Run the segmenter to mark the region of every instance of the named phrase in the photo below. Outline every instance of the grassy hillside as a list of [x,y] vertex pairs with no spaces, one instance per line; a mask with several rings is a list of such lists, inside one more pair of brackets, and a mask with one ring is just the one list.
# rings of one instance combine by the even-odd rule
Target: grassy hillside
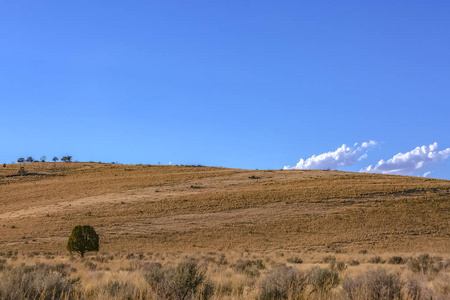
[[64,254],[68,236],[75,225],[89,224],[99,232],[101,251],[116,252],[181,251],[276,251],[357,252],[364,249],[380,253],[417,253],[421,252],[446,253],[450,247],[450,181],[413,177],[310,170],[246,170],[193,166],[122,165],[92,163],[29,163],[23,165],[28,173],[24,176],[17,176],[20,164],[14,164],[0,167],[0,251],[50,251]]

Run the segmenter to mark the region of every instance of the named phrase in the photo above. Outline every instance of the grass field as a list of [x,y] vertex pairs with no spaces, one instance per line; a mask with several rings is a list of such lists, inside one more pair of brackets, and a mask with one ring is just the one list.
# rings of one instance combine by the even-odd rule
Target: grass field
[[[429,252],[433,264],[440,264],[439,274],[428,275],[421,271],[422,295],[434,295],[434,299],[450,299],[447,261],[450,257],[450,181],[414,177],[311,170],[247,170],[192,166],[124,165],[92,163],[29,163],[0,166],[0,248],[5,272],[18,269],[21,263],[35,266],[38,261],[49,265],[65,263],[76,267],[83,286],[83,291],[76,294],[81,298],[104,298],[118,298],[100,287],[113,282],[133,284],[133,298],[156,298],[157,294],[145,276],[146,267],[130,267],[131,264],[161,263],[162,269],[174,267],[187,256],[193,257],[215,287],[213,295],[216,299],[254,299],[262,296],[262,285],[269,286],[270,276],[281,264],[314,277],[311,270],[317,267],[339,273],[340,283],[327,293],[317,293],[310,282],[299,295],[325,299],[366,299],[362,296],[350,298],[344,291],[343,281],[375,270],[381,265],[383,270],[398,275],[402,282],[402,292],[415,273],[407,262]],[[86,224],[93,226],[100,237],[100,255],[92,254],[83,260],[69,256],[65,246],[73,226]],[[258,263],[249,263],[250,271],[240,272],[236,265],[240,261],[261,261],[264,268]],[[346,266],[344,270],[335,270],[331,259],[325,263],[323,258],[331,256]],[[394,255],[404,258],[403,264],[387,264]],[[378,256],[387,263],[377,264],[370,260]],[[27,173],[22,176],[17,175],[22,165]],[[423,299],[412,297],[403,292],[402,299]],[[220,289],[221,283],[228,282],[232,287]],[[88,282],[97,284],[89,294]],[[99,263],[99,256],[113,258]],[[93,261],[98,267],[91,269],[87,263]],[[294,263],[296,257],[301,257],[302,263]],[[444,290],[437,287],[442,280]],[[227,260],[227,264],[218,263],[222,259]],[[360,265],[352,265],[352,261],[358,261]],[[283,269],[285,274],[293,270]],[[291,295],[289,299],[298,299]]]

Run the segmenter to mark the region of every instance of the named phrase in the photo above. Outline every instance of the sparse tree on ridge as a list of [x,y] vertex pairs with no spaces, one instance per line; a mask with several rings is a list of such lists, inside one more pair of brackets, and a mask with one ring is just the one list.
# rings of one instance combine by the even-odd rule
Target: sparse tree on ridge
[[31,156],[27,158],[26,161],[27,162],[33,162],[34,160]]
[[45,162],[46,160],[46,156],[44,155],[45,156],[41,156],[40,160],[41,162]]
[[52,162],[56,162],[60,159],[59,158],[55,156],[52,160],[54,161]]
[[71,162],[72,158],[72,156],[65,156],[61,158],[61,161],[66,162]]
[[24,163],[25,159],[24,158],[20,158],[16,161],[19,163]]

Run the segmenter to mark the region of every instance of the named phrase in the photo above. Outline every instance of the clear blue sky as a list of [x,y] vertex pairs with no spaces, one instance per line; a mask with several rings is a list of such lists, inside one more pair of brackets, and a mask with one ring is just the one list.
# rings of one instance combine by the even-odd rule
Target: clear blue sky
[[[339,165],[336,169],[356,171],[389,159],[398,153],[406,154],[418,146],[438,144],[437,152],[450,147],[450,1],[41,1],[28,1],[2,1],[0,12],[0,162],[16,161],[18,157],[71,155],[77,160],[129,163],[196,164],[242,168],[279,169],[319,154],[334,151],[345,144],[368,158]],[[450,160],[445,152],[441,157],[410,174],[417,176],[430,171],[430,177],[450,179]],[[361,150],[353,144],[375,140],[378,145]]]

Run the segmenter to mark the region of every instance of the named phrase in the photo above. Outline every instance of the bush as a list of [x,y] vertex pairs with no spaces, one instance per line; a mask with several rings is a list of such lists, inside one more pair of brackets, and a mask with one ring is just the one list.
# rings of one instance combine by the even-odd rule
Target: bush
[[160,264],[154,264],[153,269],[144,274],[145,278],[150,285],[157,293],[158,299],[178,299],[182,300],[187,299],[193,299],[199,293],[203,294],[204,297],[212,294],[211,289],[211,284],[205,284],[203,290],[199,290],[205,279],[205,271],[200,268],[196,260],[189,258],[179,263],[180,264],[175,268],[170,268],[166,270],[162,269]]
[[71,253],[76,252],[80,253],[81,257],[84,257],[84,254],[89,251],[99,251],[99,238],[96,232],[92,227],[87,225],[83,226],[79,225],[80,226],[75,226],[69,238],[67,246],[67,250]]
[[425,283],[417,278],[413,278],[408,281],[405,285],[404,290],[404,295],[406,299],[418,300],[423,299],[433,299],[432,295],[431,297],[431,292],[427,287]]
[[384,269],[380,269],[373,271],[371,271],[355,279],[349,279],[344,282],[342,286],[349,300],[358,299],[378,299],[389,300],[400,299],[402,295],[401,296],[402,283],[399,276],[395,274],[387,274]]
[[338,273],[332,270],[325,268],[316,267],[311,269],[308,275],[308,279],[309,283],[312,287],[312,291],[321,295],[325,295],[329,293],[332,288],[336,287],[339,283],[339,277]]
[[332,261],[329,266],[331,270],[336,271],[342,271],[346,269],[347,267],[347,266],[344,262],[340,262]]
[[404,264],[404,261],[402,257],[396,256],[394,256],[392,257],[388,260],[389,265],[390,264]]
[[27,174],[28,173],[23,166],[21,166],[18,172],[18,175],[23,176]]
[[[34,267],[30,266],[22,265],[5,269],[3,273],[3,278],[0,284],[0,299],[9,299],[13,300],[18,299],[53,299],[68,298],[75,293],[75,287],[74,285],[77,280],[69,280],[68,276],[70,272],[70,265],[64,265],[63,271],[58,271],[58,268],[42,263],[37,263]],[[60,270],[63,266],[59,266]]]
[[351,266],[356,266],[360,265],[359,261],[357,260],[352,260],[354,259],[351,260],[347,263]]
[[383,260],[382,259],[380,256],[376,256],[371,258],[370,258],[368,262],[370,263],[377,264],[382,264],[386,262]]
[[303,261],[301,258],[295,256],[295,257],[288,258],[287,261],[287,262],[296,264],[300,264],[304,262]]
[[85,265],[86,268],[90,270],[95,270],[97,267],[97,265],[93,263],[92,262],[87,260],[84,265]]
[[433,276],[437,274],[445,268],[442,258],[438,257],[432,257],[427,254],[423,254],[415,258],[410,259],[407,264],[408,268],[415,273],[420,273],[425,275],[429,275]]
[[235,264],[231,266],[233,270],[234,270],[239,273],[243,273],[251,277],[257,277],[260,275],[259,270],[264,269],[265,267],[262,260],[238,260]]
[[270,270],[261,282],[260,287],[260,294],[259,299],[263,300],[276,299],[298,299],[304,291],[306,287],[307,283],[307,279],[305,273],[301,272],[294,268],[281,264]]
[[322,262],[323,263],[331,263],[332,261],[336,261],[336,257],[331,255],[325,257],[323,257]]
[[136,286],[131,283],[127,282],[111,281],[105,287],[106,290],[108,295],[112,298],[125,299],[133,299],[135,298]]

